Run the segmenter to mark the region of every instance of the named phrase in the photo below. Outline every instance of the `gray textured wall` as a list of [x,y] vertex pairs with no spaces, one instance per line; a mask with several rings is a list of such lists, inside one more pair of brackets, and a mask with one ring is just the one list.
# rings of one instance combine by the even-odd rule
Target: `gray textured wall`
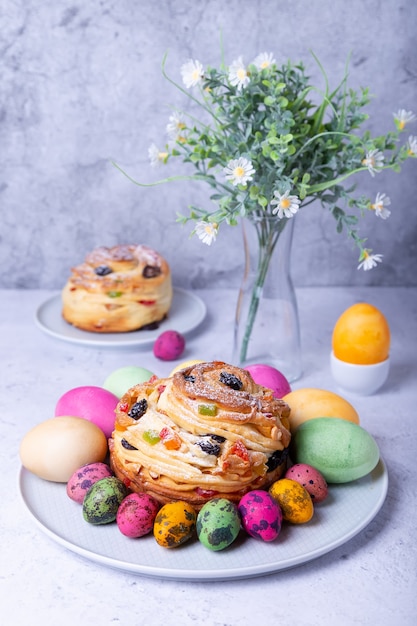
[[[182,103],[175,91],[162,77],[160,66],[164,52],[169,49],[168,72],[178,79],[180,65],[191,57],[212,65],[219,61],[219,33],[222,28],[227,63],[242,54],[247,62],[263,51],[273,51],[278,60],[303,60],[319,80],[308,50],[313,49],[327,69],[333,87],[341,80],[347,55],[352,52],[351,86],[369,86],[375,98],[369,108],[372,132],[388,132],[392,123],[392,113],[400,108],[417,111],[417,59],[416,50],[417,4],[415,0],[186,0],[0,0],[0,287],[61,288],[71,266],[83,260],[85,253],[97,245],[112,245],[118,242],[145,242],[162,252],[171,263],[175,284],[190,287],[239,284],[242,262],[239,230],[225,230],[211,248],[188,236],[188,230],[175,223],[176,212],[208,196],[206,187],[182,183],[149,189],[136,188],[109,163],[113,158],[134,176],[147,180],[156,178],[148,163],[147,146],[163,137],[171,106]],[[369,217],[364,230],[374,251],[384,254],[384,263],[369,272],[356,271],[357,253],[348,240],[336,234],[333,219],[314,204],[297,217],[293,255],[293,273],[295,285],[416,285],[417,183],[417,160],[407,162],[401,174],[384,173],[373,179],[366,173],[357,178],[359,192],[385,191],[392,199],[392,215],[388,222]],[[417,123],[409,131],[417,136]]]

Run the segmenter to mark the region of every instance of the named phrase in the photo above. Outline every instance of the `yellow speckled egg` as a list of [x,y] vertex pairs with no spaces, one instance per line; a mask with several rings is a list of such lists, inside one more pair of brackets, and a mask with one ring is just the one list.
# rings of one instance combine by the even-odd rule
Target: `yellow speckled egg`
[[314,506],[310,495],[302,485],[294,480],[286,478],[282,478],[274,482],[270,488],[269,493],[280,506],[284,520],[294,524],[302,524],[310,521],[314,513]]
[[197,514],[194,508],[188,503],[180,501],[164,504],[156,516],[154,524],[153,533],[156,540],[159,545],[166,548],[171,548],[179,546],[190,539],[195,531]]
[[390,331],[388,323],[381,311],[371,304],[362,302],[355,304],[344,311],[335,324],[332,336],[332,347],[334,355],[342,361],[354,364],[370,365],[382,362],[388,358],[390,349]]
[[172,369],[172,370],[169,375],[169,377],[171,377],[177,372],[181,370],[203,362],[205,362],[201,360],[196,359],[194,360],[188,360],[181,363]]
[[316,388],[303,388],[293,391],[282,398],[289,405],[291,410],[289,419],[290,423],[290,429],[292,433],[303,423],[308,420],[320,417],[337,417],[354,423],[359,424],[359,415],[352,405],[346,400],[333,392]]

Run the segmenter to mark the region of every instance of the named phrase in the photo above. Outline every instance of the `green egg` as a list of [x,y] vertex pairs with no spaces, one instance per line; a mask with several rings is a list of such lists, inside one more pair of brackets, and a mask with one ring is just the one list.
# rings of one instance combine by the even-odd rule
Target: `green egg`
[[110,523],[116,520],[117,511],[122,501],[128,494],[128,489],[117,477],[112,476],[100,480],[93,484],[87,492],[83,501],[83,518],[89,523],[97,525]]
[[206,503],[201,509],[198,514],[196,527],[198,539],[204,546],[213,551],[219,551],[228,547],[237,538],[240,528],[240,518],[237,507],[230,501],[224,498],[214,498]]
[[328,483],[346,483],[360,478],[371,472],[378,463],[380,454],[377,443],[365,429],[357,424],[335,417],[319,417],[305,422],[299,426],[292,439],[291,448],[291,456],[294,463],[305,463],[317,469],[323,476]]
[[151,371],[145,368],[136,366],[126,366],[113,371],[106,379],[103,384],[103,388],[117,396],[119,399],[132,387],[140,383],[146,382],[154,375]]

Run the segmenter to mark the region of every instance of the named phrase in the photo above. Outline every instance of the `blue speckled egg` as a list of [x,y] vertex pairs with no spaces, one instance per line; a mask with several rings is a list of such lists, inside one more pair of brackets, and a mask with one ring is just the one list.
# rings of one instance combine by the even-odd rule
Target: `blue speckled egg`
[[234,503],[224,498],[214,498],[206,503],[198,513],[196,526],[198,538],[204,546],[213,551],[219,551],[228,547],[237,537],[239,533],[241,522],[237,507]]
[[282,512],[279,505],[268,492],[260,490],[254,490],[244,495],[239,502],[238,509],[242,522],[242,526],[249,535],[267,542],[275,540],[280,533],[282,521]]

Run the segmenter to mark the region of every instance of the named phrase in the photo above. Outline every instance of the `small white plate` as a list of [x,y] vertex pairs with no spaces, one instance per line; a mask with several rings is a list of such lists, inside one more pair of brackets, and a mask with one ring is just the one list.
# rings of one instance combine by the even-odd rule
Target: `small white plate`
[[296,526],[285,523],[278,538],[269,544],[250,537],[242,531],[235,543],[224,551],[212,552],[203,546],[196,538],[175,549],[167,549],[158,545],[152,534],[134,540],[123,536],[115,523],[99,526],[91,525],[84,521],[81,506],[68,498],[65,485],[44,481],[22,468],[19,477],[19,489],[24,503],[33,520],[43,532],[59,544],[83,557],[102,565],[151,577],[192,581],[213,581],[248,578],[276,572],[300,565],[329,552],[347,542],[367,526],[380,510],[386,497],[388,486],[388,475],[384,464],[381,459],[376,468],[362,479],[347,484],[329,485],[329,495],[326,501],[316,506],[313,518],[308,524]]
[[206,305],[196,294],[174,286],[173,293],[173,299],[170,311],[167,318],[160,323],[158,328],[154,330],[141,330],[124,333],[93,333],[79,329],[67,323],[62,316],[62,305],[61,294],[55,295],[43,303],[36,312],[35,320],[39,328],[46,333],[54,337],[68,342],[97,347],[127,347],[151,344],[164,330],[174,330],[183,334],[190,332],[200,325],[206,315]]

